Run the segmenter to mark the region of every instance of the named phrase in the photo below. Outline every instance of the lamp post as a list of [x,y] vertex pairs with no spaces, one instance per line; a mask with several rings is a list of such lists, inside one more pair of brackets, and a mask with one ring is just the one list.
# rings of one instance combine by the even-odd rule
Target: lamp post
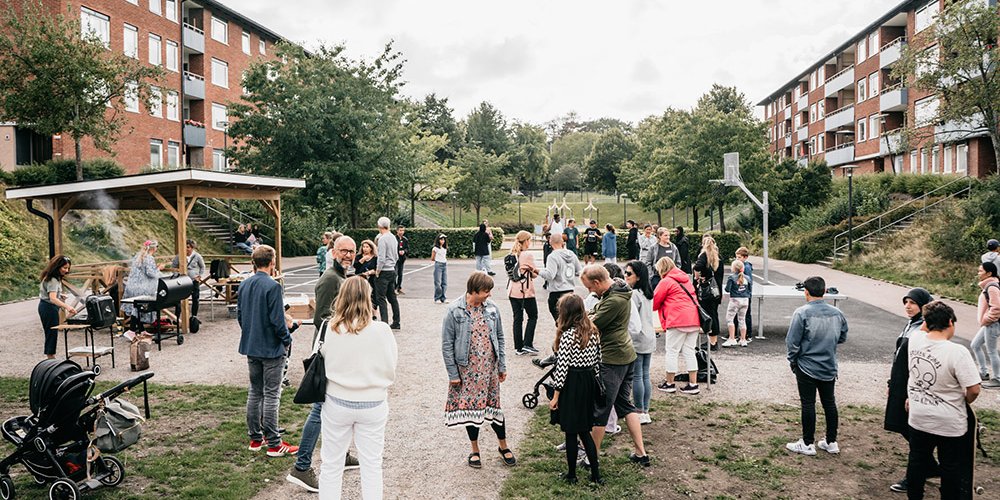
[[448,194],[450,194],[452,202],[453,214],[453,227],[457,227],[456,206],[456,192],[452,192]]
[[848,241],[847,256],[851,257],[853,253],[853,171],[858,165],[845,165],[840,168],[842,168],[848,180]]
[[621,197],[623,201],[623,222],[621,226],[623,228],[626,226],[628,218],[627,217],[627,209],[628,195],[626,194],[622,194]]
[[518,225],[521,226],[522,224],[522,212],[521,208],[522,202],[522,198],[520,195],[517,200],[518,202]]
[[228,171],[228,131],[229,121],[220,121],[216,122],[216,126],[222,129],[224,136],[223,163],[221,171]]

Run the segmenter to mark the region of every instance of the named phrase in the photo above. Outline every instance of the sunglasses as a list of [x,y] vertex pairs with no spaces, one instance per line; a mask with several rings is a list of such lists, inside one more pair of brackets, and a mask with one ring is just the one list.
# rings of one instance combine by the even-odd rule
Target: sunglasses
[[625,271],[624,274],[626,276],[632,276],[634,275],[633,272],[629,271]]

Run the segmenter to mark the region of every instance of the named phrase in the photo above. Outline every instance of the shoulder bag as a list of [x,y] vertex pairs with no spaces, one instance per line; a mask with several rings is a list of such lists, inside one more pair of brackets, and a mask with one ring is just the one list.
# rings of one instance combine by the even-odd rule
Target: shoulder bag
[[705,310],[683,286],[683,285],[678,282],[678,286],[687,294],[695,306],[698,312],[702,332],[707,334],[712,331],[712,318]]
[[328,325],[328,321],[324,321],[322,324],[318,341],[318,345],[310,357],[303,360],[305,371],[303,378],[298,388],[294,397],[294,403],[299,404],[320,403],[325,400],[327,380],[325,370],[325,364],[321,349],[324,343]]
[[602,378],[600,375],[600,361],[602,358],[602,350],[599,338],[598,341],[597,349],[598,353],[598,361],[595,367],[594,373],[595,381],[595,401],[599,406],[605,404],[607,396],[606,393],[606,388]]

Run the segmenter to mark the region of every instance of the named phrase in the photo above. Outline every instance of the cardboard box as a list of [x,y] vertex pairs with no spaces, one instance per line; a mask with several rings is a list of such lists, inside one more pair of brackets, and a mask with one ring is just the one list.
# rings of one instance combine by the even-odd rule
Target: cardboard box
[[302,294],[296,297],[285,297],[284,302],[287,307],[286,312],[294,320],[312,320],[316,310],[315,299]]

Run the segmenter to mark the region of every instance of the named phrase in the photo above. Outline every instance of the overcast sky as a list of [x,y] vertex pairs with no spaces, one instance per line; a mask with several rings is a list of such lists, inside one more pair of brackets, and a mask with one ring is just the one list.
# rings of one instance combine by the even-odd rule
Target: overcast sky
[[431,92],[447,97],[459,120],[485,99],[500,109],[508,119],[540,124],[574,110],[585,119],[612,117],[634,122],[670,107],[690,108],[713,83],[736,86],[755,104],[900,2],[896,0],[718,0],[714,1],[648,0],[597,1],[593,0],[509,0],[505,1],[399,0],[224,0],[227,4],[291,40],[313,47],[317,43],[345,44],[351,56],[373,58],[390,39],[406,60],[404,93],[419,99]]

